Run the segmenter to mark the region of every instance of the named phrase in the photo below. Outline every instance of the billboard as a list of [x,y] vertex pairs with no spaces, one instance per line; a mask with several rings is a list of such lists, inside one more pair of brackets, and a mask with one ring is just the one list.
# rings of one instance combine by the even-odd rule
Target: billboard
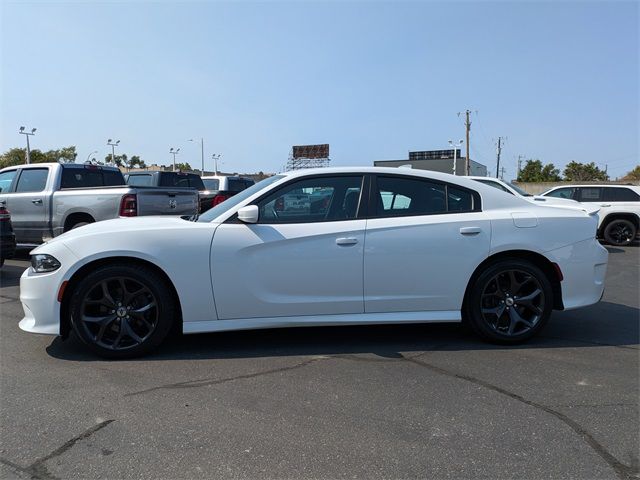
[[[413,161],[418,160],[429,160],[450,159],[454,158],[454,149],[449,149],[447,150],[442,150],[420,151],[409,152],[409,160]],[[461,157],[461,153],[460,149],[456,149],[457,151],[456,155],[459,159]]]
[[293,152],[292,157],[296,159],[300,158],[315,159],[329,158],[329,144],[318,144],[316,145],[307,145],[293,146]]

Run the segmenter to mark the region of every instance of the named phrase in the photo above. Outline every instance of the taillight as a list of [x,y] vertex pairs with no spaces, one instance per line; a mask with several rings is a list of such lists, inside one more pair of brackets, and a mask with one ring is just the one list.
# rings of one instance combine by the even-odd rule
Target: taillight
[[9,221],[10,219],[10,213],[6,208],[4,205],[0,205],[0,221]]
[[120,206],[120,210],[119,215],[123,217],[130,217],[137,216],[137,194],[127,194],[122,197]]
[[221,194],[217,194],[213,199],[212,206],[213,207],[221,203],[230,197],[231,196]]

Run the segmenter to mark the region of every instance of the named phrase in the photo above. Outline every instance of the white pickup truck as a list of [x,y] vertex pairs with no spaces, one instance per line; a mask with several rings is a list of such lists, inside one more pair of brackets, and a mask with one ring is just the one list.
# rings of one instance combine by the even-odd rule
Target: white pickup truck
[[120,170],[114,167],[85,164],[41,163],[8,167],[0,170],[0,202],[4,202],[10,212],[17,244],[38,244],[72,229],[86,224],[108,219],[146,215],[193,215],[198,213],[198,192],[194,190],[159,187],[140,187],[127,185]]

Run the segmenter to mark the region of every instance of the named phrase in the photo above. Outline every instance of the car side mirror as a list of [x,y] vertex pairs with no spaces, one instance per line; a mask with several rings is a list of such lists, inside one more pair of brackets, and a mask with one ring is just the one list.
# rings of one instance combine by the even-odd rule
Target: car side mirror
[[249,223],[254,224],[258,222],[259,216],[259,210],[258,206],[254,205],[250,205],[242,207],[238,210],[237,214],[239,220],[245,223]]

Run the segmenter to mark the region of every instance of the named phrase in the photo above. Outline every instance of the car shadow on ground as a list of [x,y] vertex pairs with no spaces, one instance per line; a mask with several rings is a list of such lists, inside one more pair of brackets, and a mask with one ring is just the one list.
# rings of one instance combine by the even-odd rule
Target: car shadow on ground
[[[536,337],[523,345],[509,346],[485,343],[460,324],[407,324],[337,327],[313,327],[224,332],[182,336],[170,340],[155,352],[138,361],[218,359],[326,355],[371,354],[387,358],[398,358],[401,352],[488,350],[510,350],[552,348],[580,348],[610,346],[637,349],[640,338],[640,309],[607,302],[602,302],[594,307],[568,312],[555,312],[546,328]],[[55,358],[72,361],[95,361],[102,360],[89,352],[75,336],[63,341],[57,337],[47,348],[48,354]]]

